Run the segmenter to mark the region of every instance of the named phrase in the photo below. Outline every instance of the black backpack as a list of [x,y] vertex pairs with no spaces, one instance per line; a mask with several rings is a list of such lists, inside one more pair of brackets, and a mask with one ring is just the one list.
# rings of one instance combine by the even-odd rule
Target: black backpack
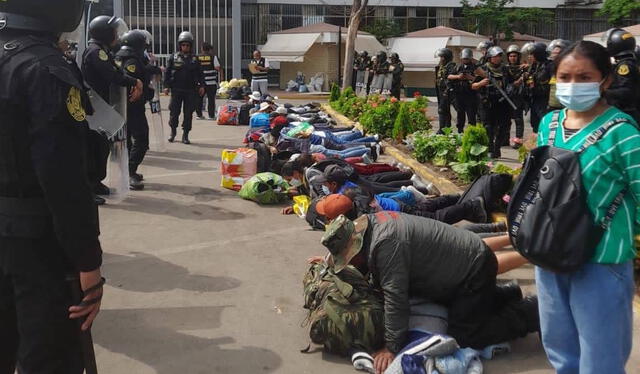
[[513,177],[508,174],[490,174],[488,175],[483,175],[476,179],[467,189],[459,199],[458,204],[473,200],[478,197],[483,197],[487,213],[489,213],[504,211],[504,205],[502,202],[502,197],[510,191],[513,184]]
[[586,192],[583,187],[579,159],[579,155],[591,145],[596,143],[611,127],[627,120],[623,119],[613,120],[603,125],[588,137],[577,152],[553,147],[557,131],[559,111],[555,111],[552,118],[548,144],[532,150],[527,158],[520,178],[517,182],[512,193],[507,214],[510,239],[515,249],[532,263],[543,268],[556,272],[570,272],[576,270],[593,257],[596,248],[621,203],[625,193],[624,189],[614,198],[602,223],[596,223],[587,205]]
[[256,106],[251,104],[248,103],[241,105],[239,109],[238,120],[238,124],[242,126],[248,126],[249,124],[250,116],[249,114],[251,109],[255,107]]

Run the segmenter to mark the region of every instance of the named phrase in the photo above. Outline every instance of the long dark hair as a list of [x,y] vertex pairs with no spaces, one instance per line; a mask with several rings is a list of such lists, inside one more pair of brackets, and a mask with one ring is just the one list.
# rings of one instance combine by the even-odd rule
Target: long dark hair
[[556,74],[559,66],[562,61],[563,60],[570,55],[575,55],[583,57],[590,60],[602,74],[603,79],[608,77],[612,71],[611,58],[605,47],[595,42],[582,40],[575,43],[558,55],[554,63],[554,74]]

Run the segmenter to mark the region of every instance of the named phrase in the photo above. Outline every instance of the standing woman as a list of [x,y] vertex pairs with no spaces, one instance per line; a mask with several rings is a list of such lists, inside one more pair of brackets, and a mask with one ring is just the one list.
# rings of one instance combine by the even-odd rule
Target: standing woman
[[[579,155],[583,185],[586,193],[586,202],[596,222],[600,224],[607,213],[607,209],[617,195],[624,191],[623,199],[596,249],[593,258],[576,271],[569,273],[554,273],[536,266],[536,279],[538,291],[542,340],[549,360],[559,374],[579,373],[583,374],[598,373],[619,374],[625,372],[625,364],[630,354],[632,344],[634,283],[632,262],[634,257],[635,214],[640,196],[640,131],[631,117],[617,108],[608,105],[604,95],[612,80],[612,68],[609,55],[602,45],[587,41],[580,41],[561,53],[556,59],[555,74],[557,78],[556,97],[565,108],[560,111],[558,119],[558,132],[553,146],[576,151],[588,137],[609,121],[622,118],[627,121],[611,127],[599,141],[589,147]],[[538,136],[538,145],[547,144],[552,117],[550,113],[541,120]]]

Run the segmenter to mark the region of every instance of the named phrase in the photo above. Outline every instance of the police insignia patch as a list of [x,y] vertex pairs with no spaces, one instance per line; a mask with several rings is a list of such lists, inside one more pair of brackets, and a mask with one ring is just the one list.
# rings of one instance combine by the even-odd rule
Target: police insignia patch
[[86,118],[86,114],[81,101],[81,95],[79,89],[75,87],[71,87],[69,91],[66,103],[69,114],[78,122],[84,121]]
[[136,71],[136,66],[134,65],[128,65],[126,68],[126,70],[132,73],[135,73]]
[[629,74],[630,71],[628,65],[624,64],[623,64],[618,67],[617,72],[620,75],[624,75],[622,76]]
[[100,50],[98,54],[99,59],[103,61],[107,61],[108,60],[108,56],[106,52],[104,50]]

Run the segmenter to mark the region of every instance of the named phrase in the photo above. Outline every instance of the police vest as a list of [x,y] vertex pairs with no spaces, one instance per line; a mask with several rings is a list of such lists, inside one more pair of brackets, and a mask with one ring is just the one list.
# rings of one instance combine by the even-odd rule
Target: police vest
[[201,55],[197,57],[201,68],[204,75],[205,83],[208,86],[214,86],[218,84],[219,78],[219,74],[215,67],[215,63],[216,57],[204,54],[206,55]]
[[[268,73],[265,71],[258,71],[254,73],[252,73],[252,79],[255,80],[259,79],[266,80],[267,78]],[[263,67],[264,68],[266,64],[266,62],[265,58],[261,58],[257,60],[256,59],[252,59],[250,63],[255,65],[259,67]]]

